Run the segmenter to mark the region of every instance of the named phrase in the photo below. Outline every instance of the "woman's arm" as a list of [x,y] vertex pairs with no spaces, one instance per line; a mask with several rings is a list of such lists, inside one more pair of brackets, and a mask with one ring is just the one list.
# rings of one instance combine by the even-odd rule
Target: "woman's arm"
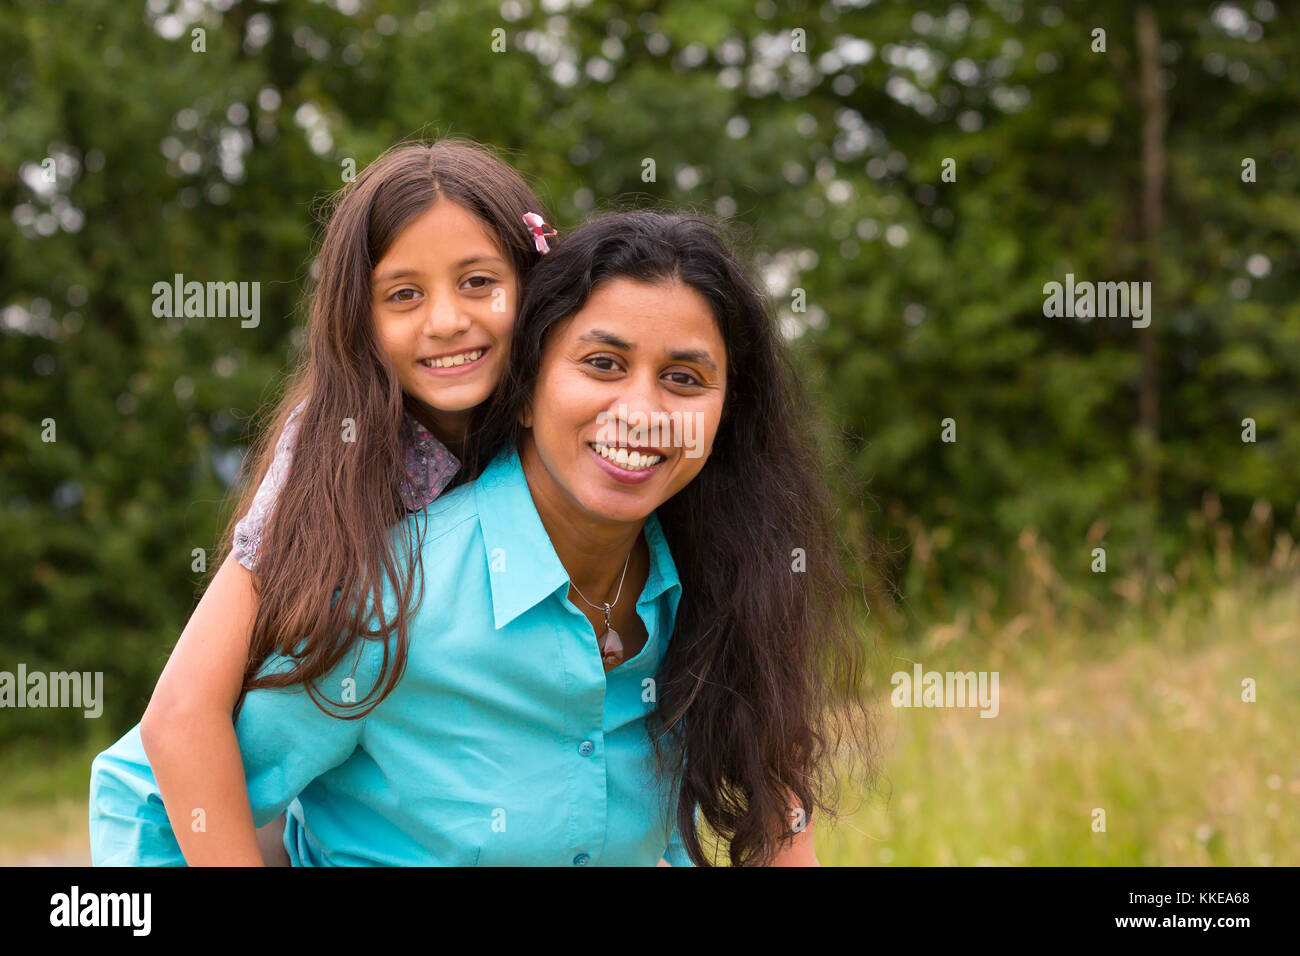
[[792,846],[784,848],[777,853],[771,865],[776,866],[820,866],[815,853],[813,837],[813,825],[810,819],[805,828],[795,835]]
[[141,740],[151,764],[175,836],[189,866],[258,866],[263,865],[232,715],[242,684],[257,601],[252,573],[238,562],[233,552],[218,570],[191,617],[158,682],[140,726]]
[[258,843],[263,860],[265,866],[291,866],[291,860],[284,846],[283,833],[286,822],[286,814],[282,814],[277,819],[256,831]]
[[[791,846],[782,848],[774,857],[771,866],[820,866],[815,853],[812,829],[812,820],[808,819],[806,825],[802,831],[796,833]],[[673,855],[684,861],[683,865],[693,865],[685,855],[685,851],[680,839],[678,830],[674,828],[666,855],[656,866],[673,866],[666,857]]]
[[[808,815],[801,828],[795,832],[792,844],[779,850],[770,866],[820,866],[815,853],[813,833],[813,819]],[[793,794],[789,794],[791,805],[789,825],[793,829],[803,812]]]

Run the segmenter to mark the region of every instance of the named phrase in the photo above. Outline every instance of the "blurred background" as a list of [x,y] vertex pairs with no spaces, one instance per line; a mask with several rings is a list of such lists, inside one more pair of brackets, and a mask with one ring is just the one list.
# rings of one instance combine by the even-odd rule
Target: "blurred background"
[[[198,596],[192,551],[216,546],[258,408],[275,398],[299,345],[319,201],[391,144],[413,135],[467,135],[502,150],[551,203],[560,232],[615,200],[684,203],[734,222],[852,473],[840,486],[842,534],[865,584],[863,635],[879,650],[880,793],[848,795],[842,824],[816,833],[822,864],[1300,864],[1300,555],[1300,306],[1296,278],[1300,214],[1300,30],[1292,5],[1272,2],[914,2],[730,0],[430,2],[194,0],[10,0],[0,7],[0,670],[103,672],[103,714],[87,720],[79,709],[0,709],[0,862],[85,862],[89,760],[136,722]],[[1000,673],[1000,713],[889,706],[889,674],[924,669]],[[154,317],[152,285],[179,272],[188,280],[260,282],[260,321]],[[1075,280],[1151,282],[1151,321],[1045,316],[1045,283]]]

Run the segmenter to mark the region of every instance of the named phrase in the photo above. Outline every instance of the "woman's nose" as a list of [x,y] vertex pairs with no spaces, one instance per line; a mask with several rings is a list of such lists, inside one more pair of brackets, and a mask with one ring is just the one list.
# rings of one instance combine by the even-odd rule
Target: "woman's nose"
[[658,406],[657,383],[651,374],[639,371],[635,371],[630,375],[624,378],[618,391],[620,398],[631,410],[649,412]]
[[626,421],[629,416],[636,415],[641,423],[653,423],[662,419],[666,414],[663,404],[658,381],[653,372],[631,375],[624,380],[613,399],[609,413],[613,418]]

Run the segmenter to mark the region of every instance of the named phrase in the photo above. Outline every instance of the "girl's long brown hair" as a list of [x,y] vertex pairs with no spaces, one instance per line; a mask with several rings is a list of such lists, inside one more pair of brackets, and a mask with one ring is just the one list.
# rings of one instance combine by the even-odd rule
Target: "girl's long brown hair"
[[[442,198],[457,203],[479,218],[493,235],[522,284],[539,257],[523,219],[525,211],[547,215],[536,195],[515,170],[478,144],[461,138],[399,144],[383,154],[329,199],[323,210],[323,231],[310,298],[308,343],[249,458],[255,465],[223,534],[217,568],[232,549],[235,523],[245,515],[273,459],[276,441],[293,411],[301,402],[291,466],[261,533],[255,580],[258,603],[237,714],[248,690],[303,684],[321,709],[312,683],[335,667],[362,637],[385,640],[381,680],[342,718],[355,719],[369,712],[393,689],[404,670],[408,647],[407,619],[423,598],[419,541],[411,541],[399,489],[405,475],[400,430],[405,410],[419,408],[404,392],[375,331],[371,306],[373,269],[403,228]],[[268,657],[282,654],[294,659],[293,667],[258,675]],[[383,599],[386,580],[397,597],[395,617],[387,621]],[[456,475],[457,485],[476,476],[471,462]],[[420,595],[411,602],[414,580],[421,580]]]

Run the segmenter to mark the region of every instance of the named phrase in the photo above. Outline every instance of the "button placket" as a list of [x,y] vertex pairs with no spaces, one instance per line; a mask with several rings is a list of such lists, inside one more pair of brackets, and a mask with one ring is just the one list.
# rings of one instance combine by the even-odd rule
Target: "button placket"
[[572,616],[559,635],[562,643],[566,686],[570,702],[567,711],[571,761],[577,758],[568,775],[571,783],[570,832],[570,863],[575,866],[594,865],[594,856],[602,852],[606,840],[608,821],[608,792],[607,769],[601,748],[604,732],[605,700],[608,687],[588,619],[565,600],[566,609]]

